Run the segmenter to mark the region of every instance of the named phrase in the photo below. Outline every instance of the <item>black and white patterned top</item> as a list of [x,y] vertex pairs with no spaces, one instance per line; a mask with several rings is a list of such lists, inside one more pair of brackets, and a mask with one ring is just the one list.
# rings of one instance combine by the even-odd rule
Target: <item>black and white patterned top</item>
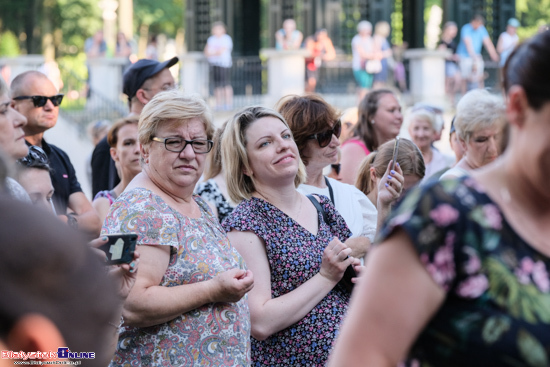
[[224,196],[218,186],[214,179],[209,179],[209,180],[199,183],[196,188],[195,191],[196,194],[202,197],[203,200],[214,203],[216,207],[217,211],[217,216],[220,223],[234,210],[234,206],[232,206]]

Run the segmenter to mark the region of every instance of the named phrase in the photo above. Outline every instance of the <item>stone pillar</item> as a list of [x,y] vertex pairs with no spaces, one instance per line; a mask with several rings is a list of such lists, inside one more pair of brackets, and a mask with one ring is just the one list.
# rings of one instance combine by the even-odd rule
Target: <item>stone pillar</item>
[[43,55],[23,55],[16,57],[8,57],[0,58],[0,67],[7,68],[4,70],[2,70],[2,75],[6,77],[6,81],[9,85],[13,79],[18,75],[24,72],[32,70],[39,70],[45,61]]
[[90,75],[90,83],[91,93],[87,107],[93,107],[97,103],[102,102],[101,100],[106,99],[112,102],[119,102],[122,91],[122,77],[124,69],[128,62],[128,58],[94,58],[88,60]]
[[189,52],[179,56],[181,65],[180,80],[180,86],[186,93],[197,93],[202,96],[206,101],[209,97],[209,71],[207,59],[202,52]]
[[404,57],[409,59],[409,72],[410,90],[413,103],[420,102],[427,102],[440,105],[445,105],[445,59],[448,55],[448,51],[420,49],[410,49],[405,52]]
[[273,107],[276,102],[282,97],[291,94],[303,95],[305,91],[305,58],[309,55],[308,51],[303,49],[287,51],[283,51],[272,49],[263,49],[261,52],[262,57],[267,58],[268,84],[268,92],[266,98],[266,105]]

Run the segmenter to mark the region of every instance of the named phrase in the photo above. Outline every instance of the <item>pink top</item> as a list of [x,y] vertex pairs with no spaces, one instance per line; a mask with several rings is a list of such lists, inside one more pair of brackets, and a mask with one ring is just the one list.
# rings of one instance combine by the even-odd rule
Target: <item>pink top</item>
[[342,149],[345,145],[352,143],[360,146],[363,150],[366,156],[367,155],[370,153],[370,152],[364,143],[364,142],[355,137],[347,140],[341,145]]

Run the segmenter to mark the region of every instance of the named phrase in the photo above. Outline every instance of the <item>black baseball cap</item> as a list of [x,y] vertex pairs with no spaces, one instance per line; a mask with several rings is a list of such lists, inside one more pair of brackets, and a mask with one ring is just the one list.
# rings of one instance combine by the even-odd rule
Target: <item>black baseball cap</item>
[[161,63],[155,60],[145,59],[141,59],[133,64],[124,72],[123,79],[123,92],[127,95],[129,99],[133,98],[146,80],[152,77],[164,69],[169,68],[178,63],[179,59],[178,57],[174,57]]

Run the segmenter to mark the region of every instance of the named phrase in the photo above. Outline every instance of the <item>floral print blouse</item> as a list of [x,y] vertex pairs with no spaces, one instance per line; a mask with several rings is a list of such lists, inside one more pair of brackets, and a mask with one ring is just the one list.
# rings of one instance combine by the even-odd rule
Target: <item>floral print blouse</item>
[[[235,268],[245,269],[244,260],[230,243],[218,220],[214,218],[207,204],[199,196],[193,196],[201,211],[201,217],[196,219],[184,216],[166,204],[161,197],[146,189],[136,188],[122,194],[112,206],[102,229],[102,234],[117,233],[138,233],[138,245],[170,246],[171,250],[170,261],[160,285],[170,287],[199,282],[210,279],[222,272]],[[143,328],[123,326],[120,332],[116,353],[110,366],[248,366],[250,362],[250,318],[246,294],[238,303],[209,303],[162,324]]]
[[[320,213],[318,213],[319,227],[318,232],[314,235],[270,203],[255,197],[242,201],[223,223],[224,230],[252,231],[264,241],[271,272],[271,291],[273,299],[294,290],[319,272],[324,249],[335,235],[343,242],[352,235],[345,222],[327,197],[319,195],[320,202],[333,226],[326,225]],[[295,324],[274,334],[262,341],[252,338],[252,366],[324,366],[348,306],[349,294],[337,285],[305,317]]]
[[550,259],[530,246],[511,228],[499,208],[484,192],[484,188],[472,178],[467,177],[459,180],[443,180],[411,191],[392,212],[380,234],[380,240],[388,237],[397,226],[403,228],[409,236],[422,262],[435,282],[446,291],[446,300],[417,339],[411,351],[412,365],[421,366],[519,366],[541,367],[550,365],[550,281],[548,273]]

